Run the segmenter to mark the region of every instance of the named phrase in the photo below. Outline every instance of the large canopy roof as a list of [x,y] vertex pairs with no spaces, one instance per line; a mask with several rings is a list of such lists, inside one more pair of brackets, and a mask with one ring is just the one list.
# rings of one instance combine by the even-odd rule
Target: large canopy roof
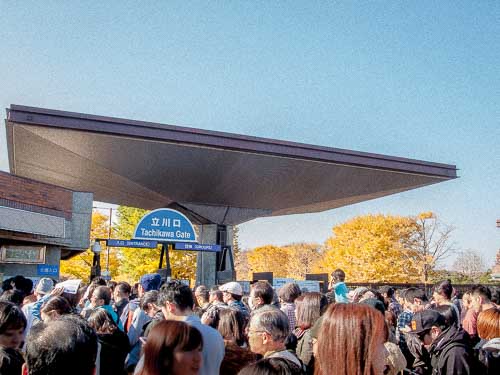
[[11,173],[75,190],[94,192],[94,200],[149,209],[172,207],[181,210],[197,223],[237,224],[257,217],[317,212],[331,209],[432,184],[457,177],[456,166],[389,156],[190,128],[14,105],[7,110],[7,138]]

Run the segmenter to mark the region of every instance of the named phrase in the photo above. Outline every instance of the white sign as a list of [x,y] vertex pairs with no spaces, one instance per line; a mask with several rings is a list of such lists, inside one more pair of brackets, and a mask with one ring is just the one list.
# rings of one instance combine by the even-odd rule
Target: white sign
[[298,280],[300,281],[296,281],[296,282],[299,286],[302,292],[320,292],[320,282],[315,280]]
[[55,288],[58,288],[63,287],[65,292],[69,294],[77,294],[81,281],[80,279],[74,279],[70,280],[67,280],[63,282],[56,284]]
[[284,284],[292,282],[294,282],[296,281],[292,278],[273,278],[273,288],[277,289],[281,288]]

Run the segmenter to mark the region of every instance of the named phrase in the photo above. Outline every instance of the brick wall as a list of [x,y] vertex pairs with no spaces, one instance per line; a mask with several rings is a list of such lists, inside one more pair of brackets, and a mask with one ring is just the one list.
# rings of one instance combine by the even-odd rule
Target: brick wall
[[33,180],[16,176],[5,172],[0,172],[0,205],[36,212],[59,216],[71,219],[72,205],[72,191],[58,186],[43,183]]

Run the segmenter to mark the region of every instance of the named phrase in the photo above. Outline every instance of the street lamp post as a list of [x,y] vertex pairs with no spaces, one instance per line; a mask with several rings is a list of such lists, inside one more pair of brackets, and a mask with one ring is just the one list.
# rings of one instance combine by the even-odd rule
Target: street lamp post
[[92,253],[93,251],[93,263],[91,268],[90,281],[91,281],[96,277],[100,276],[101,274],[100,259],[100,254],[102,250],[100,243],[100,242],[97,238],[92,245],[91,248]]

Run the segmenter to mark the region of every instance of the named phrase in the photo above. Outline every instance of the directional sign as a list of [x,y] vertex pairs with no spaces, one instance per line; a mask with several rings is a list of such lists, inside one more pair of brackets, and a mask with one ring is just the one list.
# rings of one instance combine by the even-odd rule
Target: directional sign
[[154,240],[160,242],[196,242],[196,236],[193,225],[186,216],[179,212],[171,209],[162,208],[150,212],[143,217],[136,226],[133,238],[135,239],[148,240]]
[[59,265],[40,264],[38,265],[37,266],[37,275],[40,276],[45,276],[56,277],[56,279],[59,275]]
[[204,244],[186,243],[180,242],[182,243],[176,243],[175,246],[175,250],[199,251],[214,252],[219,252],[221,251],[221,247],[220,245],[212,244]]
[[106,242],[107,242],[107,246],[112,247],[116,247],[139,248],[156,248],[157,246],[157,241],[143,240],[133,240],[135,239],[129,240],[107,239]]

